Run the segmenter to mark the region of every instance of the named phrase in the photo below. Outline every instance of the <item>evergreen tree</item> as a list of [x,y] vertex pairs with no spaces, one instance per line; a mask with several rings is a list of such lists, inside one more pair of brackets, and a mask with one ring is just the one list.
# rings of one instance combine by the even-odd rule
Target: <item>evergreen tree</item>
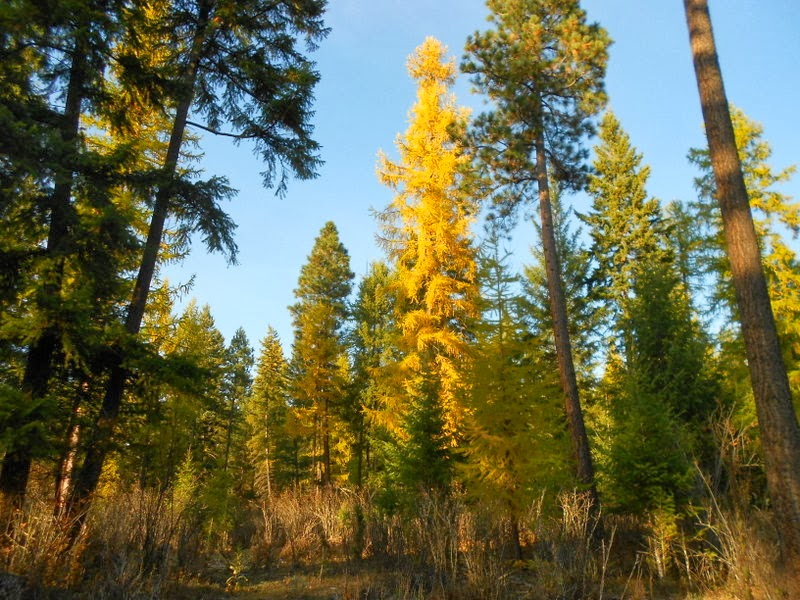
[[591,119],[605,102],[603,83],[609,41],[605,31],[598,24],[586,24],[586,17],[577,0],[489,0],[488,5],[493,29],[470,36],[462,69],[471,75],[479,90],[487,94],[494,108],[477,119],[473,131],[479,159],[502,192],[498,197],[506,210],[513,208],[507,203],[531,198],[531,186],[535,181],[538,189],[541,229],[555,344],[568,422],[572,437],[577,476],[582,483],[592,486],[593,469],[579,396],[569,333],[566,303],[554,232],[549,185],[550,175],[569,188],[579,188],[583,183],[585,150],[579,142],[592,130]]
[[[344,329],[348,315],[347,301],[350,294],[354,275],[350,269],[350,260],[347,251],[340,241],[337,229],[332,222],[326,222],[316,240],[306,263],[302,267],[295,292],[297,302],[290,307],[294,331],[291,364],[291,392],[295,410],[305,416],[301,420],[311,440],[311,456],[314,468],[313,479],[323,485],[332,484],[334,471],[334,447],[345,433],[341,417],[347,397],[347,382],[348,370]],[[336,468],[341,469],[341,460],[337,460]]]
[[374,470],[380,469],[380,458],[377,451],[380,444],[373,443],[379,433],[374,426],[380,424],[383,412],[383,400],[393,393],[393,379],[391,372],[399,359],[397,344],[398,334],[395,318],[395,302],[393,277],[388,266],[382,262],[374,262],[359,284],[357,296],[352,309],[353,326],[350,335],[350,345],[353,365],[352,392],[354,397],[353,408],[356,413],[351,421],[355,424],[354,464],[350,474],[359,486]]
[[[602,121],[594,166],[588,189],[593,198],[591,209],[582,219],[589,225],[593,242],[590,251],[596,262],[594,291],[607,308],[606,337],[612,341],[598,410],[605,410],[611,422],[598,433],[606,501],[633,511],[654,510],[667,506],[672,510],[684,499],[692,481],[690,471],[692,452],[708,455],[690,442],[692,434],[698,441],[707,435],[707,420],[717,403],[706,369],[704,336],[694,319],[687,290],[682,284],[668,238],[668,230],[658,199],[648,197],[646,187],[649,171],[616,117],[608,112]],[[649,432],[634,449],[630,442],[645,431]]]
[[119,179],[124,153],[101,153],[90,147],[81,131],[85,114],[108,115],[106,73],[122,17],[117,3],[77,1],[51,6],[33,2],[17,2],[3,10],[1,52],[5,73],[2,122],[4,142],[0,143],[8,217],[28,217],[21,230],[12,231],[17,240],[2,250],[3,278],[12,285],[3,293],[7,302],[14,299],[9,294],[24,278],[29,289],[16,291],[23,305],[10,308],[2,326],[4,342],[26,347],[25,366],[18,383],[21,395],[15,397],[22,413],[15,416],[17,433],[5,454],[0,475],[0,491],[7,500],[19,505],[24,495],[32,459],[48,446],[38,434],[57,411],[57,399],[50,383],[54,368],[63,373],[88,362],[87,351],[102,324],[94,331],[86,330],[92,314],[106,301],[118,282],[117,250],[131,247],[124,216],[110,198],[110,189]]
[[624,353],[612,352],[607,362],[596,411],[600,416],[596,437],[601,466],[601,480],[604,497],[609,505],[634,512],[681,508],[685,505],[693,485],[693,459],[707,467],[711,448],[708,434],[709,418],[717,407],[718,391],[706,364],[707,348],[704,335],[693,315],[688,297],[673,266],[658,260],[649,264],[631,283],[630,295],[625,304],[625,314],[618,324],[618,336],[625,340]]
[[727,254],[730,262],[761,435],[769,494],[776,514],[781,519],[780,534],[782,557],[790,573],[790,587],[796,592],[800,591],[800,579],[796,567],[800,562],[800,428],[793,405],[789,382],[782,356],[765,277],[760,258],[756,231],[753,223],[744,176],[738,153],[706,0],[684,0],[690,42],[712,166],[725,234]]
[[466,460],[462,467],[468,490],[483,502],[497,503],[498,513],[511,520],[517,554],[521,553],[517,522],[543,489],[557,489],[568,482],[564,474],[569,472],[569,441],[563,430],[557,382],[550,361],[540,346],[531,345],[526,306],[520,295],[520,277],[509,273],[509,254],[504,252],[497,222],[490,222],[488,236],[482,245],[479,257],[479,275],[482,293],[478,304],[481,314],[473,326],[475,365],[470,377],[469,407],[464,451]]
[[[143,325],[142,336],[146,340],[150,359],[156,359],[146,368],[142,368],[131,390],[132,405],[123,431],[127,431],[126,442],[130,450],[117,460],[123,470],[135,475],[142,489],[166,489],[173,484],[176,467],[186,457],[178,455],[177,445],[168,442],[168,435],[174,433],[169,424],[172,405],[171,398],[175,389],[196,389],[191,385],[182,385],[184,378],[193,379],[196,374],[189,363],[182,361],[169,362],[179,356],[176,333],[181,316],[173,313],[177,298],[176,291],[170,288],[169,282],[162,282],[158,288],[154,289],[151,303]],[[65,504],[68,497],[64,497],[60,503]]]
[[251,374],[254,364],[253,352],[244,330],[240,327],[234,333],[226,352],[225,379],[223,383],[223,395],[227,404],[223,462],[223,470],[228,471],[234,449],[234,445],[240,438],[240,431],[243,420],[242,415],[242,405],[245,399],[250,396],[253,379]]
[[246,448],[254,471],[254,489],[258,495],[270,500],[276,490],[298,481],[300,477],[296,441],[291,438],[286,428],[289,396],[288,366],[276,331],[270,327],[261,343],[261,350],[257,363],[257,369],[252,391],[245,404],[245,417],[247,428]]
[[[310,110],[313,89],[318,77],[311,64],[295,46],[301,37],[309,47],[326,34],[321,19],[325,4],[323,0],[295,3],[269,3],[258,0],[243,2],[199,0],[180,7],[169,7],[159,19],[148,23],[149,30],[166,31],[179,42],[163,48],[165,55],[155,69],[144,69],[140,76],[147,81],[178,82],[167,86],[153,85],[153,99],[162,96],[173,117],[166,156],[152,183],[153,210],[135,284],[124,320],[125,331],[133,337],[139,333],[168,215],[186,224],[187,230],[200,232],[210,250],[227,251],[232,260],[236,250],[232,235],[233,225],[218,203],[233,193],[223,179],[195,181],[178,167],[190,111],[197,118],[205,118],[205,124],[193,123],[212,133],[223,133],[220,128],[224,122],[235,128],[228,135],[238,140],[249,139],[265,162],[264,182],[270,186],[278,175],[277,191],[283,193],[289,173],[305,179],[316,175],[318,145],[311,139]],[[118,417],[128,373],[120,347],[111,360],[102,404],[73,493],[73,510],[79,514],[97,485]]]
[[[649,268],[659,262],[669,260],[666,228],[658,200],[647,196],[646,185],[650,169],[642,163],[642,157],[631,144],[627,134],[614,114],[608,111],[602,120],[599,133],[599,143],[595,148],[594,170],[588,181],[588,191],[593,200],[590,211],[580,218],[589,226],[589,233],[593,241],[590,252],[596,264],[593,274],[593,292],[608,313],[605,329],[608,333],[619,331],[620,321],[626,317],[627,303],[633,295],[632,288],[643,268]],[[618,340],[618,347],[624,350],[624,340]]]
[[171,354],[180,356],[200,370],[204,375],[203,379],[195,383],[194,389],[173,389],[166,404],[169,425],[165,442],[169,445],[171,479],[183,458],[189,454],[201,477],[208,477],[222,463],[225,447],[225,425],[227,408],[223,394],[227,353],[222,334],[216,329],[209,306],[198,307],[195,301],[191,301],[179,318],[172,341]]
[[[795,389],[800,381],[800,290],[800,264],[794,251],[784,238],[783,232],[797,234],[800,230],[800,220],[797,203],[779,191],[778,186],[789,180],[796,169],[792,166],[775,172],[768,162],[772,153],[769,143],[763,137],[763,127],[750,119],[739,109],[732,107],[731,116],[737,146],[752,210],[771,302],[791,383]],[[731,283],[730,265],[726,256],[720,212],[715,199],[716,191],[708,149],[691,149],[688,158],[702,173],[696,180],[698,199],[690,207],[694,216],[696,239],[694,254],[702,278],[712,287],[710,308],[727,327],[721,334],[724,339],[732,339],[733,346],[727,360],[741,366],[743,353],[741,334],[732,324],[737,313],[735,295]]]
[[468,345],[468,322],[476,313],[475,301],[477,294],[475,253],[469,229],[477,207],[462,177],[463,169],[470,159],[456,137],[466,126],[466,112],[456,107],[454,98],[447,92],[455,77],[455,62],[445,60],[445,48],[435,39],[428,37],[408,60],[408,72],[418,83],[417,101],[410,111],[408,130],[396,140],[400,157],[398,163],[381,154],[378,169],[380,180],[396,193],[391,205],[381,214],[382,240],[394,272],[397,292],[397,322],[401,333],[398,343],[403,358],[397,371],[396,391],[385,401],[383,409],[394,415],[402,460],[397,466],[403,484],[412,491],[419,487],[446,489],[452,471],[451,460],[464,417],[463,396],[466,384],[464,375],[469,372],[472,363]]

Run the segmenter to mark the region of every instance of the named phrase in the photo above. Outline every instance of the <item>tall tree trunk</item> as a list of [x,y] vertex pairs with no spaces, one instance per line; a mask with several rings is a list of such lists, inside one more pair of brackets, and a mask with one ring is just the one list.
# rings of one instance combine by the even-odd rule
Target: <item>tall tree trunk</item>
[[780,534],[782,554],[787,571],[794,579],[795,593],[800,593],[800,430],[792,403],[790,388],[780,349],[765,278],[762,268],[757,240],[721,73],[706,0],[684,0],[690,42],[719,204],[721,209],[728,256],[730,262],[761,435],[768,488]]
[[273,476],[272,469],[271,442],[272,444],[271,436],[269,432],[269,423],[268,420],[265,429],[265,436],[266,440],[265,449],[265,459],[266,483],[266,488],[267,498],[270,504],[272,503],[272,480]]
[[[57,175],[51,199],[50,220],[45,256],[54,260],[55,266],[52,280],[44,284],[41,292],[40,303],[52,302],[60,294],[63,276],[65,245],[69,236],[72,189],[74,178],[72,170],[68,167],[61,175]],[[48,392],[54,356],[59,352],[61,336],[57,326],[51,323],[29,347],[21,387],[24,394],[34,405],[43,402]],[[88,41],[85,34],[77,35],[70,68],[65,107],[61,122],[61,139],[69,154],[79,134],[81,107],[85,91]],[[0,493],[3,505],[18,508],[23,504],[32,462],[35,440],[23,436],[4,456],[0,470]],[[29,422],[38,419],[38,411],[34,410],[28,418]]]
[[223,471],[227,474],[229,466],[232,442],[233,434],[235,413],[236,409],[235,404],[235,398],[233,395],[230,399],[230,404],[228,412],[228,422],[226,428],[226,436],[223,463]]
[[597,493],[594,481],[594,470],[580,402],[575,369],[568,329],[567,310],[566,301],[564,297],[560,263],[557,251],[551,206],[544,138],[541,126],[535,141],[536,163],[536,175],[538,187],[542,242],[555,346],[561,384],[564,395],[565,411],[570,431],[578,481],[588,486],[595,508],[597,505]]
[[71,487],[80,438],[81,430],[80,423],[82,416],[81,406],[84,400],[81,395],[77,395],[72,408],[69,425],[66,432],[64,449],[59,461],[55,484],[55,500],[54,515],[59,516],[63,515],[67,505],[67,501]]
[[358,419],[357,441],[355,445],[356,459],[356,468],[355,481],[357,488],[361,488],[363,478],[365,451],[365,441],[366,437],[364,429],[365,425],[363,413],[360,413]]
[[324,401],[324,413],[322,419],[323,451],[323,462],[322,485],[328,487],[331,482],[331,466],[330,443],[329,414],[329,402],[327,396]]
[[[127,312],[125,327],[127,333],[134,336],[140,332],[150,288],[156,267],[166,219],[169,213],[172,194],[171,182],[176,172],[189,112],[194,99],[194,89],[211,10],[208,2],[201,4],[197,28],[183,80],[186,92],[177,107],[164,164],[162,170],[163,180],[157,192],[152,215],[137,278]],[[72,534],[76,536],[81,526],[92,495],[98,484],[105,459],[112,446],[112,440],[121,405],[128,372],[121,349],[117,348],[111,362],[103,402],[89,439],[83,464],[76,477],[71,495],[68,512],[76,524]]]

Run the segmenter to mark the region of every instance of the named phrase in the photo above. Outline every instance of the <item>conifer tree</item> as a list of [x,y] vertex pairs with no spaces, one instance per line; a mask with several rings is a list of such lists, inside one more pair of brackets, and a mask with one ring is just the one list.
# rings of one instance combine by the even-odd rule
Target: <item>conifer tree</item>
[[378,444],[372,443],[378,433],[375,426],[380,420],[384,399],[391,396],[393,389],[391,371],[399,359],[397,344],[398,333],[395,318],[395,303],[393,277],[387,265],[382,262],[374,262],[359,284],[357,295],[352,310],[352,329],[350,335],[350,348],[353,362],[352,393],[355,399],[353,403],[356,444],[354,448],[355,465],[351,475],[358,486],[369,476],[371,471],[379,468]]
[[647,262],[631,283],[630,295],[625,301],[625,311],[617,326],[617,336],[624,340],[624,347],[610,353],[606,364],[596,412],[600,414],[596,435],[604,497],[609,505],[634,512],[665,510],[669,513],[684,506],[693,484],[692,459],[707,467],[710,454],[708,435],[708,419],[717,407],[717,389],[706,365],[707,344],[703,333],[693,316],[691,305],[674,267],[670,262]]
[[[138,484],[144,489],[166,489],[173,483],[176,467],[186,457],[175,455],[175,446],[168,441],[168,436],[178,432],[170,427],[173,403],[173,392],[177,389],[196,389],[191,386],[181,386],[183,378],[195,379],[198,374],[188,362],[174,360],[179,354],[176,333],[181,315],[173,314],[177,297],[176,290],[171,288],[168,281],[164,281],[153,291],[152,300],[144,321],[142,335],[147,342],[150,358],[161,362],[157,368],[142,368],[130,393],[134,400],[130,420],[126,421],[126,443],[131,450],[117,460],[124,470],[137,474]],[[61,499],[59,509],[63,511],[68,496]],[[83,427],[91,426],[89,421]]]
[[226,408],[223,395],[223,386],[225,374],[226,350],[223,336],[216,327],[208,305],[199,307],[193,299],[184,310],[177,324],[172,342],[173,348],[172,352],[190,361],[206,376],[192,389],[176,389],[170,395],[171,428],[169,444],[178,444],[170,452],[176,461],[170,466],[175,469],[188,451],[194,463],[204,478],[214,471],[221,462],[225,448],[224,435]]
[[340,438],[346,435],[341,418],[347,396],[348,366],[346,362],[345,326],[348,315],[348,300],[354,275],[351,270],[348,252],[341,242],[335,224],[327,221],[316,240],[307,261],[302,267],[295,292],[297,302],[290,307],[294,331],[291,364],[291,392],[295,409],[304,415],[305,428],[311,440],[311,454],[314,471],[312,475],[317,483],[328,485],[333,482],[334,465],[334,447]]
[[[593,200],[590,212],[580,217],[589,227],[589,233],[593,241],[590,252],[596,264],[593,274],[593,291],[607,312],[606,332],[619,331],[620,320],[625,318],[628,299],[633,295],[632,288],[642,270],[669,259],[666,241],[666,228],[658,200],[647,196],[646,185],[650,170],[647,165],[642,165],[642,157],[631,144],[627,134],[614,114],[609,111],[603,117],[599,132],[599,142],[595,149],[594,172],[589,176],[588,191]],[[619,339],[618,345],[624,352],[624,341]]]
[[191,467],[199,490],[204,489],[209,481],[224,472],[225,443],[229,412],[225,389],[230,374],[228,350],[207,305],[200,306],[192,299],[178,316],[171,314],[172,299],[166,285],[155,292],[152,314],[148,315],[144,334],[150,344],[136,359],[137,371],[140,375],[129,388],[128,405],[119,437],[118,447],[126,448],[125,452],[115,453],[114,461],[127,483],[137,482],[142,488],[166,491],[173,485],[181,467]]
[[[796,388],[800,382],[800,374],[797,358],[800,354],[800,263],[795,252],[784,237],[782,231],[796,235],[800,230],[799,204],[779,191],[780,184],[788,181],[795,171],[794,165],[777,171],[768,163],[773,150],[763,136],[763,127],[749,118],[738,108],[732,107],[731,116],[737,147],[752,210],[771,302],[783,348],[791,383]],[[715,199],[716,190],[708,149],[690,149],[689,159],[702,173],[695,181],[699,198],[689,206],[694,216],[695,245],[693,251],[701,276],[712,285],[710,308],[727,326],[723,336],[737,340],[732,351],[742,353],[741,336],[732,325],[737,313],[735,295],[731,285],[730,264],[726,255],[720,212]],[[741,360],[730,356],[728,360],[741,364]]]
[[479,90],[487,94],[494,109],[476,119],[473,135],[480,150],[478,157],[502,192],[497,196],[506,211],[519,199],[532,200],[532,184],[536,183],[554,338],[568,422],[572,438],[578,480],[592,488],[593,469],[580,401],[569,333],[568,316],[553,226],[549,182],[551,176],[568,188],[580,188],[583,182],[585,150],[580,142],[592,129],[591,119],[605,102],[603,83],[609,41],[605,31],[598,24],[589,24],[577,0],[490,0],[488,4],[493,29],[470,36],[462,69],[471,75]]
[[230,414],[230,408],[226,394],[226,381],[231,375],[230,354],[221,332],[217,329],[208,304],[198,308],[196,301],[191,301],[182,314],[175,329],[173,354],[194,373],[193,381],[176,381],[171,385],[164,402],[168,424],[162,438],[168,449],[165,454],[170,460],[169,482],[175,482],[182,469],[190,469],[194,475],[196,488],[195,509],[202,512],[205,532],[211,541],[227,535],[236,521],[235,489],[232,475],[226,468],[226,443]]
[[450,462],[464,418],[463,394],[466,386],[465,375],[472,365],[468,344],[468,323],[476,312],[475,301],[477,294],[475,251],[469,229],[477,207],[461,175],[470,158],[456,137],[466,126],[466,111],[457,107],[448,90],[454,81],[455,63],[445,59],[445,49],[438,40],[428,37],[408,60],[408,72],[417,82],[417,100],[409,113],[409,127],[396,143],[400,156],[396,163],[383,154],[379,157],[379,179],[396,193],[391,205],[381,214],[382,240],[395,275],[397,299],[397,321],[401,333],[398,343],[402,356],[395,393],[384,402],[384,411],[400,419],[384,421],[396,430],[402,452],[400,470],[403,483],[413,490],[418,486],[444,489],[452,473]]
[[[704,365],[705,346],[703,335],[693,317],[687,290],[683,287],[668,238],[667,227],[658,199],[648,197],[646,187],[649,171],[616,117],[609,111],[602,121],[594,166],[587,190],[594,199],[590,211],[581,218],[588,224],[593,242],[590,252],[596,262],[594,291],[607,309],[606,338],[612,340],[599,408],[606,411],[611,423],[607,429],[601,428],[598,437],[608,502],[634,511],[655,510],[667,506],[671,512],[683,498],[691,481],[689,456],[699,448],[692,446],[689,435],[705,433],[706,420],[717,402]],[[634,448],[630,441],[648,430],[648,435]]]
[[524,511],[543,489],[556,489],[567,483],[569,470],[569,440],[563,430],[557,382],[549,358],[539,346],[531,344],[526,305],[520,295],[520,278],[510,272],[508,262],[510,255],[503,250],[498,223],[490,221],[487,238],[482,245],[479,257],[479,277],[482,293],[478,304],[481,314],[471,328],[474,335],[474,367],[470,376],[469,412],[465,429],[465,462],[462,467],[468,490],[482,501],[496,503],[496,511],[512,523],[513,541],[518,557],[521,551],[517,524]]
[[[225,180],[218,178],[195,182],[179,165],[187,125],[194,124],[209,132],[251,142],[266,166],[263,173],[265,185],[272,185],[277,177],[277,192],[284,192],[289,174],[308,179],[316,175],[318,144],[311,138],[310,111],[313,88],[318,78],[311,62],[296,48],[299,38],[310,48],[327,33],[322,22],[325,0],[312,0],[301,3],[270,3],[257,0],[242,2],[199,0],[180,7],[168,7],[160,19],[148,24],[149,31],[177,33],[176,43],[163,48],[165,54],[154,69],[142,69],[141,78],[154,83],[152,97],[160,99],[173,116],[167,152],[149,190],[153,198],[153,209],[133,291],[124,317],[124,330],[132,337],[139,333],[151,284],[158,261],[168,215],[188,224],[188,230],[200,232],[210,250],[226,251],[233,261],[236,249],[232,236],[233,224],[218,203],[233,193]],[[117,347],[110,364],[102,406],[87,444],[87,452],[76,481],[72,502],[73,512],[80,513],[97,484],[119,414],[128,373],[121,347]],[[206,123],[190,122],[189,112]],[[225,123],[234,129],[229,133],[220,129]],[[178,84],[158,85],[173,80]]]
[[736,143],[706,0],[684,0],[690,43],[712,165],[725,234],[727,254],[729,258],[760,429],[769,494],[777,517],[781,522],[780,533],[782,557],[790,575],[791,589],[800,593],[800,579],[796,567],[800,562],[800,428],[794,408],[788,378],[782,356],[765,277],[760,259],[757,236],[748,200],[748,194]]
[[276,489],[289,484],[297,479],[294,450],[296,446],[289,436],[286,427],[289,396],[288,367],[277,332],[270,327],[261,343],[261,348],[251,394],[248,398],[244,409],[247,428],[247,438],[246,445],[249,457],[254,470],[254,486],[256,493],[270,501]]
[[243,422],[242,413],[242,406],[245,399],[250,396],[253,379],[251,373],[254,363],[253,352],[244,330],[240,327],[235,331],[227,348],[225,370],[222,393],[226,403],[226,416],[223,464],[223,470],[228,471],[234,449],[234,445],[240,437],[240,430]]
[[[14,3],[3,10],[1,54],[8,79],[4,79],[3,141],[0,145],[6,172],[17,182],[5,181],[3,189],[9,191],[9,216],[26,214],[30,219],[22,225],[23,235],[2,252],[6,275],[21,267],[29,286],[25,312],[15,307],[4,314],[16,316],[3,326],[5,340],[26,347],[25,366],[18,385],[22,395],[16,397],[22,413],[15,427],[19,431],[4,456],[0,476],[0,494],[17,506],[23,498],[34,453],[48,447],[38,435],[56,409],[50,383],[53,369],[63,369],[65,362],[79,363],[86,359],[82,338],[92,336],[86,331],[87,316],[94,308],[86,296],[105,300],[101,283],[117,282],[117,273],[95,272],[122,245],[118,224],[125,220],[108,197],[123,157],[96,153],[86,143],[87,136],[80,134],[84,113],[106,114],[107,88],[105,73],[119,26],[120,12],[116,3],[76,1],[49,6],[33,2]],[[84,241],[99,234],[100,238],[87,255]],[[22,280],[16,275],[11,275],[10,283]],[[33,245],[21,246],[22,239]]]

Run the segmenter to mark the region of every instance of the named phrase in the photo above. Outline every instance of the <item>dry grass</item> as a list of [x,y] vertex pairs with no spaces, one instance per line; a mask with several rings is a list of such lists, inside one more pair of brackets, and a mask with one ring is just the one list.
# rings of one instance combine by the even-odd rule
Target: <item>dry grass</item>
[[[48,502],[34,500],[24,512],[16,514],[1,547],[0,572],[24,575],[26,584],[43,598],[142,599],[168,598],[213,600],[230,597],[268,600],[282,598],[386,600],[441,599],[461,600],[558,599],[632,600],[654,598],[786,600],[775,565],[774,534],[762,513],[726,511],[713,503],[690,528],[679,528],[674,521],[605,516],[602,529],[584,494],[563,492],[554,503],[555,509],[546,510],[544,496],[516,526],[523,543],[523,559],[515,558],[514,527],[490,505],[477,506],[458,496],[420,495],[413,515],[388,514],[378,509],[369,492],[322,490],[283,492],[252,510],[255,534],[245,547],[206,542],[195,515],[178,499],[149,491],[134,490],[97,501],[77,544],[68,547],[62,524],[50,514]],[[22,598],[22,592],[13,590],[20,579],[0,576],[0,598]]]

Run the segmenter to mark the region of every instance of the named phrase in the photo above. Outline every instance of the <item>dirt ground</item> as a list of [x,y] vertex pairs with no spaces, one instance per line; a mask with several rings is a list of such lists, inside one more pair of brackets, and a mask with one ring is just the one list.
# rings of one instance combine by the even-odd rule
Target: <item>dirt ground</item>
[[249,600],[364,600],[390,597],[392,586],[397,586],[397,582],[390,574],[373,565],[355,566],[334,565],[326,567],[306,568],[297,570],[285,569],[274,571],[247,573],[239,580],[238,585],[229,585],[227,591],[223,584],[193,583],[184,583],[169,590],[169,597],[178,600],[219,600],[228,599]]

